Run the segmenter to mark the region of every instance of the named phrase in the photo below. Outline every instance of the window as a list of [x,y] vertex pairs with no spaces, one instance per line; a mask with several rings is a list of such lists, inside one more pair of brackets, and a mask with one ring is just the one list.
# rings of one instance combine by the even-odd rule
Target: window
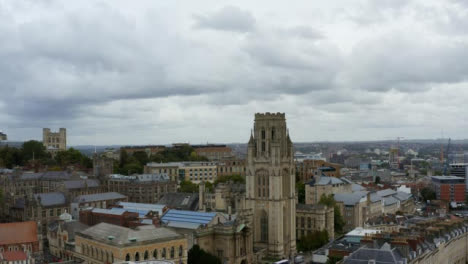
[[147,250],[146,250],[144,254],[144,260],[147,260],[149,256],[149,254]]
[[158,250],[156,249],[154,249],[153,254],[153,258],[156,259],[158,258]]
[[274,140],[275,140],[275,127],[273,127],[271,131],[271,139]]
[[56,215],[59,216],[60,216],[61,212],[61,210],[62,209],[58,208],[56,210]]
[[135,255],[135,261],[139,261],[140,259],[139,252],[136,252]]
[[261,149],[263,153],[266,149],[266,145],[265,142],[262,142],[261,145]]
[[161,255],[162,259],[165,259],[166,257],[166,248],[163,248],[162,251]]
[[181,244],[179,247],[179,257],[182,257],[183,255],[183,248]]
[[264,140],[265,140],[266,137],[265,134],[266,136],[265,131],[263,128],[261,131],[261,139]]
[[175,251],[174,247],[171,247],[170,256],[171,259],[173,259],[175,255]]
[[268,217],[265,211],[263,211],[260,219],[261,237],[261,241],[263,242],[267,242],[268,240]]
[[130,256],[127,252],[125,259],[125,261],[130,261]]

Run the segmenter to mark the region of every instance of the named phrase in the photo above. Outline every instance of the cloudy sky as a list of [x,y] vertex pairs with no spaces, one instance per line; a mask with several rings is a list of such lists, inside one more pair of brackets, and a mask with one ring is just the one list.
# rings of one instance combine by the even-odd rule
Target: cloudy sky
[[247,142],[255,112],[285,112],[293,141],[391,139],[400,136],[408,138],[434,138],[439,137],[468,138],[468,0],[406,0],[248,1],[191,0],[183,1],[106,1],[0,0],[0,130],[6,132],[11,140],[42,139],[42,127],[67,127],[69,145],[98,144],[161,144],[175,142],[205,143],[210,142]]

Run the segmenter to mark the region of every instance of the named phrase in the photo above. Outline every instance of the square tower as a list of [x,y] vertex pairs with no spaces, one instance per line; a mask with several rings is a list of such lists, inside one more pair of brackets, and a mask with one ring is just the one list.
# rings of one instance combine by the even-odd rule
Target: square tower
[[295,216],[296,212],[295,195],[295,169],[293,157],[293,146],[286,125],[285,113],[257,113],[255,116],[254,129],[248,144],[246,183],[246,206],[252,210],[253,217],[251,221],[254,233],[254,246],[267,248],[267,255],[279,258],[291,258],[296,252]]
[[50,128],[43,128],[43,144],[46,148],[46,150],[50,152],[55,153],[59,151],[65,151],[66,149],[66,128],[60,128],[58,132],[51,132]]

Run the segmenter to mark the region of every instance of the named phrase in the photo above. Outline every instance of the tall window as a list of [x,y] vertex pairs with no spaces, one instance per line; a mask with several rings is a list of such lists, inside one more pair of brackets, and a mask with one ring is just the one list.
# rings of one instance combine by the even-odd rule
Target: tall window
[[261,241],[264,242],[268,242],[268,217],[265,211],[263,211],[260,219],[260,223],[261,237]]
[[162,259],[166,259],[166,248],[163,248],[162,251],[161,255]]
[[175,251],[174,247],[171,247],[170,256],[171,259],[173,259],[175,255]]
[[125,259],[125,261],[130,261],[130,256],[127,252]]
[[149,254],[148,251],[145,251],[144,256],[144,260],[147,260],[149,258]]
[[158,258],[158,251],[156,248],[153,252],[153,258],[156,259]]
[[183,248],[181,244],[179,247],[179,257],[182,257],[183,255]]
[[139,253],[138,251],[135,255],[135,261],[139,261],[140,259]]
[[275,140],[275,127],[273,127],[271,131],[271,140]]

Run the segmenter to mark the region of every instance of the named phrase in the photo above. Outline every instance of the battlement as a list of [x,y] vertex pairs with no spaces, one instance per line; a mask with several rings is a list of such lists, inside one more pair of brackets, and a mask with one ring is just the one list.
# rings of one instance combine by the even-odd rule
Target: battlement
[[285,113],[279,113],[281,112],[273,113],[267,112],[265,113],[256,113],[255,115],[255,119],[285,119]]

